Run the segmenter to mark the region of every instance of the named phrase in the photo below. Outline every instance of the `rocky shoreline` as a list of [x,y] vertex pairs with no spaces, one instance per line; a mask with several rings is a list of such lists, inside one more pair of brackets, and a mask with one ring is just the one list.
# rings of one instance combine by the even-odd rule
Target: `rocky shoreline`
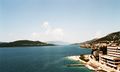
[[[82,64],[83,65],[89,69],[94,71],[97,72],[109,72],[113,71],[114,72],[119,72],[114,69],[101,64],[99,62],[92,59],[90,59],[90,54],[87,55],[84,55],[85,59],[86,58],[90,60],[88,61],[87,62],[82,59],[80,59],[81,55],[79,56],[69,56],[68,59],[76,61],[80,61]],[[73,65],[71,66],[75,66],[77,65]],[[78,66],[80,66],[79,63]]]

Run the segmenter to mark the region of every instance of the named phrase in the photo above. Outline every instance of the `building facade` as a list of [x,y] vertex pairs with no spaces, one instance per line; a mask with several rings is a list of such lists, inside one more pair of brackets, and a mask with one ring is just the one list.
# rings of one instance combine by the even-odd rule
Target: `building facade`
[[104,65],[106,65],[112,68],[117,69],[120,71],[120,47],[107,47],[107,54],[105,55],[102,54],[102,51],[99,55],[99,62]]

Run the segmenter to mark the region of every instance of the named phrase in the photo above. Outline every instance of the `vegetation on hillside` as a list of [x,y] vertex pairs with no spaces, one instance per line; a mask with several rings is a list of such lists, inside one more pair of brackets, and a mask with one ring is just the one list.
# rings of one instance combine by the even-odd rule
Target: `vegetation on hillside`
[[17,41],[5,43],[1,43],[0,46],[1,47],[15,47],[28,46],[53,46],[55,44],[48,44],[43,42],[37,41],[24,40],[19,40]]
[[79,58],[84,61],[87,62],[90,60],[84,56],[86,55],[81,54]]
[[93,46],[94,45],[101,45],[102,44],[103,45],[104,44],[108,46],[120,46],[120,31],[112,33],[111,33],[101,38],[95,39],[81,43],[80,44],[81,47],[85,47],[89,48]]

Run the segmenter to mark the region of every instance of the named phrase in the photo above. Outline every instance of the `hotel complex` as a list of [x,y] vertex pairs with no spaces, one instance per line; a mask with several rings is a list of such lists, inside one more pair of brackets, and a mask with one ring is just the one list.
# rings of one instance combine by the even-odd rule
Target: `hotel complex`
[[120,47],[107,47],[107,54],[106,55],[102,54],[102,52],[99,53],[99,62],[102,64],[115,69],[119,71],[120,71]]

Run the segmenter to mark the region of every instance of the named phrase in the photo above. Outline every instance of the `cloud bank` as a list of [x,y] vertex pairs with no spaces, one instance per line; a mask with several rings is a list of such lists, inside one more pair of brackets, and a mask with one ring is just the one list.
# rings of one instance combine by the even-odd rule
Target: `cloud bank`
[[41,31],[37,32],[33,32],[32,35],[32,39],[35,40],[49,41],[54,41],[63,40],[64,34],[65,34],[63,29],[61,28],[55,27],[55,28],[46,21],[45,23],[44,21],[40,27]]

